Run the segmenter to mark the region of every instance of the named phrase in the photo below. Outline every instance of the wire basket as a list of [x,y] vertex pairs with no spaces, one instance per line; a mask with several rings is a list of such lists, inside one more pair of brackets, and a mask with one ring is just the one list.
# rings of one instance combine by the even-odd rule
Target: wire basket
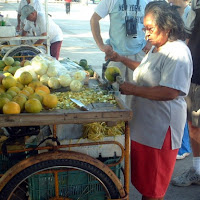
[[[92,176],[82,171],[76,170],[69,170],[71,171],[60,172],[58,173],[59,187],[59,196],[62,197],[66,197],[70,199],[79,199],[81,195],[81,200],[102,200],[106,199],[106,195],[104,190],[101,184]],[[55,192],[54,181],[55,181],[53,173],[46,173],[44,174],[37,174],[28,179],[28,183],[29,197],[30,200],[48,200],[53,197],[55,197]],[[111,168],[120,180],[120,174],[121,164],[115,165],[117,166],[111,167]],[[108,164],[114,163],[120,158],[107,158],[103,163]]]

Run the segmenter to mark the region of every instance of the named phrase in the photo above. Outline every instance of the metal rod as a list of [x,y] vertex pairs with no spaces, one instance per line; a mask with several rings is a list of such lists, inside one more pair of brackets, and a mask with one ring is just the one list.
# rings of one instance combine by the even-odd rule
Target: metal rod
[[129,184],[130,178],[129,180],[130,166],[130,130],[129,123],[127,122],[125,122],[125,161],[124,172],[125,170],[124,179],[124,187],[128,197],[127,200],[129,200]]

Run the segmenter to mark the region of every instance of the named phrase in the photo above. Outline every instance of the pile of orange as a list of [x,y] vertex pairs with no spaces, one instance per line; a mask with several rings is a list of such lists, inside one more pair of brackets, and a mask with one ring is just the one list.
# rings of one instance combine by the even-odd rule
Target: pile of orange
[[48,86],[44,85],[39,81],[33,80],[31,74],[28,72],[24,72],[20,75],[19,79],[16,80],[12,75],[6,76],[2,79],[2,84],[0,84],[0,112],[6,114],[18,114],[22,112],[36,113],[40,112],[43,108],[47,109],[51,109],[56,107],[58,102],[57,96],[50,93],[50,90]]

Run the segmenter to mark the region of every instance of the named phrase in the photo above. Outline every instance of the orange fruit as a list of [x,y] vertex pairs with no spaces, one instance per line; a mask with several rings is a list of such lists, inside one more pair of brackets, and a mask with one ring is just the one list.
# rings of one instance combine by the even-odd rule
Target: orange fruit
[[44,96],[43,101],[42,101],[44,106],[51,109],[51,108],[55,108],[57,106],[58,100],[56,95],[52,94],[48,94]]
[[9,91],[13,91],[17,93],[17,94],[21,91],[20,88],[16,87],[18,86],[12,86],[14,87],[10,87],[7,91],[8,92]]
[[24,85],[28,85],[31,81],[32,83],[33,78],[30,72],[25,71],[22,73],[21,74],[19,78],[19,82],[23,84]]
[[13,66],[6,65],[8,66],[5,66],[3,70],[4,72],[9,71],[7,70]]
[[48,86],[42,85],[41,86],[37,86],[35,89],[35,93],[36,92],[40,90],[44,91],[46,94],[50,94],[50,88],[49,90]]
[[46,92],[42,91],[43,90],[39,90],[34,93],[36,93],[41,96],[42,96],[43,99],[44,97],[45,96],[47,95]]
[[25,86],[21,83],[17,81],[16,83],[16,87],[18,87],[21,91],[24,87]]
[[4,88],[9,89],[11,87],[16,86],[16,82],[17,82],[14,77],[10,76],[7,76],[3,78],[2,81],[2,86],[3,84]]
[[0,97],[4,97],[9,99],[11,101],[13,97],[8,93],[2,93],[1,92]]
[[0,109],[2,112],[2,109],[5,103],[8,103],[10,100],[8,98],[4,97],[0,97]]
[[31,94],[35,93],[34,92],[33,88],[28,86],[26,86],[22,89],[25,90],[26,90]]
[[29,99],[34,99],[32,98],[38,99],[42,104],[43,96],[40,95],[36,93],[32,93],[34,94],[30,94],[28,98]]
[[40,97],[41,95],[43,100],[44,96],[48,95],[47,94],[47,93],[41,90],[36,91],[38,92],[34,92],[40,95]]
[[35,98],[31,99],[30,99],[26,101],[25,106],[25,110],[30,113],[38,113],[42,110],[42,106],[41,102],[37,99],[33,99]]
[[42,83],[40,81],[36,80],[32,81],[32,82],[28,84],[28,86],[33,88],[35,91],[35,88],[42,85]]
[[18,95],[16,96],[11,100],[19,104],[20,106],[20,110],[23,111],[25,106],[25,102],[27,101],[26,97],[22,95]]
[[26,98],[27,101],[28,97],[27,95],[26,97],[26,95],[22,93],[18,93],[17,97],[18,96],[22,96]]
[[13,101],[8,101],[10,102],[5,103],[3,107],[3,113],[6,114],[19,114],[20,112],[20,105],[17,103]]
[[116,81],[116,76],[120,76],[121,74],[121,72],[119,68],[115,66],[110,66],[110,67],[106,69],[105,74],[106,79],[111,82],[112,82],[112,83]]
[[28,91],[23,89],[23,90],[20,91],[19,94],[23,94],[27,96],[27,98],[30,94]]
[[18,94],[14,91],[10,90],[11,91],[6,91],[6,93],[12,96],[13,97],[14,97]]

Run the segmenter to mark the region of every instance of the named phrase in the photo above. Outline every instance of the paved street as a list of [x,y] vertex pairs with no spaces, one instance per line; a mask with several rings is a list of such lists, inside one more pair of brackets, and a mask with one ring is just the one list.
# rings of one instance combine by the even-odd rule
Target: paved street
[[[90,30],[90,26],[89,21],[94,9],[96,5],[89,2],[88,6],[77,3],[72,3],[70,15],[66,15],[65,11],[65,7],[64,3],[49,3],[48,9],[54,20],[61,28],[64,34],[64,39],[62,47],[61,52],[60,58],[70,58],[71,60],[78,61],[83,58],[87,59],[89,64],[101,75],[101,68],[104,61],[104,55],[97,47],[94,41]],[[179,187],[175,187],[170,185],[167,192],[165,200],[200,200],[200,186]],[[15,26],[17,14],[16,11],[18,4],[16,3],[10,3],[4,4],[0,3],[0,10],[2,14],[8,13],[11,20],[10,20]],[[173,177],[182,173],[186,169],[190,167],[192,163],[192,155],[182,160],[177,161],[174,172]],[[104,39],[108,38],[109,19],[107,17],[101,21],[101,30],[103,34]],[[130,190],[130,200],[141,200],[141,196],[131,185]]]

